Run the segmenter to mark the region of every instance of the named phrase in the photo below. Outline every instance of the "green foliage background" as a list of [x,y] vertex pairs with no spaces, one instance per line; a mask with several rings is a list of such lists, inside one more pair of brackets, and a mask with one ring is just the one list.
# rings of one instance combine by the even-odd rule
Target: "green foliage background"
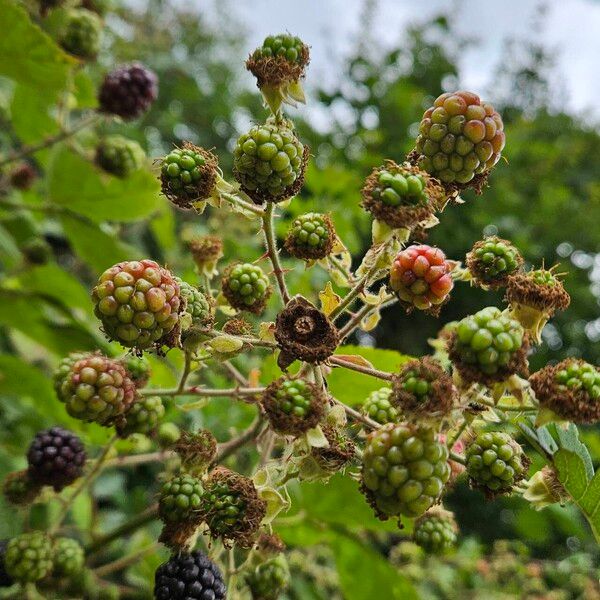
[[[23,451],[37,430],[57,422],[81,433],[92,447],[107,441],[105,430],[71,420],[55,397],[49,375],[59,359],[70,351],[99,349],[118,354],[103,338],[92,314],[88,291],[95,276],[117,261],[151,256],[193,282],[193,265],[183,242],[197,232],[226,231],[225,259],[255,259],[263,252],[252,225],[227,211],[208,211],[200,218],[174,211],[162,197],[150,168],[122,181],[103,174],[86,158],[97,139],[94,132],[84,131],[76,139],[34,153],[35,164],[42,176],[30,191],[0,190],[0,477],[24,465]],[[150,112],[137,122],[101,126],[101,132],[120,132],[140,141],[153,158],[186,139],[216,151],[227,174],[232,143],[248,124],[266,116],[243,62],[249,50],[243,24],[236,23],[231,2],[214,3],[212,20],[177,3],[159,0],[119,7],[107,14],[105,44],[97,64],[82,66],[61,50],[17,1],[0,1],[0,150],[34,143],[69,126],[69,120],[96,106],[95,90],[104,72],[119,63],[139,59],[159,74],[160,96]],[[600,137],[597,126],[550,105],[552,70],[548,55],[537,45],[519,41],[520,57],[501,66],[487,95],[505,117],[507,128],[506,164],[498,165],[482,198],[465,193],[466,206],[449,208],[429,240],[457,260],[486,232],[512,239],[532,265],[560,263],[573,304],[549,326],[532,362],[533,368],[567,356],[580,356],[597,365],[600,361],[600,241],[595,224],[600,222]],[[399,32],[396,50],[372,57],[358,40],[341,73],[339,89],[322,89],[308,76],[309,105],[324,112],[343,105],[351,119],[332,121],[329,131],[314,130],[309,118],[297,120],[301,138],[310,144],[314,156],[302,195],[292,203],[279,226],[280,235],[295,215],[314,209],[333,212],[337,232],[358,260],[370,244],[370,222],[359,206],[359,191],[365,175],[385,158],[400,159],[410,148],[423,108],[457,76],[457,55],[464,44],[451,21],[443,16]],[[344,597],[350,600],[369,598],[385,589],[391,598],[418,598],[419,591],[365,540],[395,526],[376,521],[351,481],[336,477],[324,491],[316,484],[305,484],[294,489],[294,507],[279,528],[288,544],[299,547],[324,542],[332,547]],[[488,547],[498,537],[522,538],[536,557],[560,559],[579,549],[598,553],[591,533],[575,508],[552,507],[535,513],[519,498],[486,503],[479,494],[460,485],[448,498],[464,533]],[[97,534],[144,510],[152,500],[159,465],[104,473],[94,488],[94,497],[81,495],[74,514],[75,524]],[[419,355],[428,351],[427,342],[441,323],[421,314],[407,318],[396,307],[388,309],[377,332],[354,341],[387,349],[353,348],[379,368],[393,370],[405,354]],[[169,406],[171,419],[190,426],[207,426],[222,440],[252,420],[250,407],[217,399],[199,410],[185,412]],[[335,372],[330,383],[341,400],[356,406],[376,384],[361,375]],[[459,318],[492,302],[490,296],[462,285],[443,312],[442,323]],[[125,574],[126,583],[149,591],[154,569],[165,556],[162,552],[145,559]],[[20,249],[29,239],[41,237],[51,243],[53,259],[37,267],[26,262]],[[164,360],[153,359],[153,386],[173,386],[180,358],[173,352]],[[327,276],[315,269],[291,274],[293,290],[312,296],[323,286]],[[157,534],[156,525],[112,546],[106,561],[148,544]],[[0,502],[0,538],[21,530],[21,515]],[[600,458],[600,442],[594,429],[581,433],[596,464]],[[59,506],[53,502],[31,514],[32,524],[44,524]],[[317,588],[304,588],[290,592],[296,598],[320,598]],[[42,25],[50,34],[61,21],[58,9]],[[203,382],[224,385],[222,373],[204,372]],[[259,365],[265,383],[277,368],[269,361]],[[144,450],[126,441],[119,449]]]

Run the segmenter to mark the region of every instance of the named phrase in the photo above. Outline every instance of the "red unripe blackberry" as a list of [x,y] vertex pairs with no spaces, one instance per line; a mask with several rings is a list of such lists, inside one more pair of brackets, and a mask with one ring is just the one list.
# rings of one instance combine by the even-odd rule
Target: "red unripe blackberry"
[[225,600],[227,591],[220,570],[206,555],[199,551],[188,553],[184,552],[173,556],[166,562],[159,566],[155,574],[154,600]]
[[123,346],[140,350],[147,349],[154,345],[177,345],[176,341],[169,338],[179,321],[179,314],[183,308],[179,285],[171,273],[153,260],[147,259],[139,261],[127,261],[119,263],[105,271],[92,291],[92,299],[95,305],[95,314],[101,321],[107,336],[120,342]]
[[99,101],[100,109],[104,112],[117,115],[126,120],[131,120],[140,116],[148,110],[157,97],[158,93],[158,80],[156,74],[138,62],[119,67],[106,76],[99,90]]
[[99,354],[87,354],[75,362],[57,388],[58,398],[66,404],[67,411],[72,417],[89,422],[93,421],[103,425],[109,425],[119,421],[127,411],[137,397],[136,387],[122,364],[118,361]]
[[59,427],[52,428],[38,432],[30,446],[27,455],[29,476],[33,482],[45,485],[51,485],[57,492],[72,483],[82,475],[86,459],[86,454],[84,446],[80,438],[72,432]]
[[454,184],[462,188],[477,176],[487,174],[499,160],[505,144],[504,126],[501,117],[490,104],[482,103],[477,95],[471,92],[459,91],[440,95],[435,101],[433,106],[425,111],[419,129],[420,133],[416,141],[416,149],[419,167],[431,174],[445,184]]
[[399,252],[394,261],[390,270],[390,286],[400,299],[409,309],[413,307],[419,309],[437,313],[440,305],[446,301],[453,286],[451,272],[452,268],[444,253],[439,249],[423,244],[411,246]]

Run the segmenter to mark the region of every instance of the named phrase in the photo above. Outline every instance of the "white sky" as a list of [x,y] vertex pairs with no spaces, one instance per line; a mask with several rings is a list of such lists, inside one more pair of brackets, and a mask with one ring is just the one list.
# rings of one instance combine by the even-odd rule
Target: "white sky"
[[[501,57],[502,41],[509,36],[523,37],[530,34],[532,21],[540,2],[535,0],[374,0],[378,6],[374,26],[377,42],[385,48],[394,48],[406,24],[421,21],[425,16],[437,14],[444,8],[456,16],[461,33],[480,39],[482,44],[465,52],[460,63],[460,86],[483,94],[489,88],[491,75]],[[247,29],[252,47],[258,45],[266,35],[286,30],[298,35],[311,45],[311,69],[305,86],[310,90],[310,79],[322,81],[336,77],[341,59],[353,46],[353,40],[361,26],[361,16],[364,0],[235,0],[232,4]],[[600,2],[593,0],[547,0],[548,11],[541,40],[558,51],[558,67],[562,84],[569,94],[565,99],[569,110],[576,112],[591,110],[600,118],[599,100],[600,96]]]

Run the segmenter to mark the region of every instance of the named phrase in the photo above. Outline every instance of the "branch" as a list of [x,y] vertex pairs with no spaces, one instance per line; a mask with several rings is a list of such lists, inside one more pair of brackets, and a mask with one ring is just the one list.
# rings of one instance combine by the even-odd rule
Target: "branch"
[[109,574],[126,568],[135,563],[149,554],[156,552],[160,547],[160,543],[154,543],[149,546],[145,547],[121,558],[96,568],[94,571],[96,576],[101,578]]
[[41,150],[49,147],[74,135],[79,131],[93,124],[102,118],[99,114],[94,115],[82,119],[70,129],[66,129],[35,144],[27,145],[9,154],[0,160],[0,167]]
[[180,389],[148,389],[140,390],[140,393],[145,396],[159,396],[163,397],[186,396],[219,397],[237,397],[258,395],[263,393],[265,388],[261,387],[243,388],[245,387],[227,388],[222,389],[216,388],[205,388],[197,386]]
[[221,462],[236,452],[240,448],[250,441],[256,438],[262,429],[263,423],[261,418],[257,417],[253,423],[243,432],[239,436],[219,445],[216,458],[215,459],[215,463]]
[[333,401],[344,409],[348,417],[353,420],[359,422],[364,425],[368,428],[372,430],[380,429],[381,425],[377,422],[364,415],[358,411],[350,407],[344,403],[337,399],[330,395],[330,397]]
[[273,223],[274,203],[269,202],[262,218],[267,252],[273,267],[273,272],[277,281],[281,297],[284,305],[287,305],[290,299],[285,280],[284,275],[279,259],[279,255],[275,239]]
[[366,304],[356,313],[352,317],[339,331],[339,336],[341,342],[355,331],[359,327],[362,320],[373,310],[379,309],[380,310],[393,304],[398,300],[391,294],[384,298],[382,304],[375,306]]
[[349,362],[335,356],[331,356],[328,360],[331,364],[349,369],[387,381],[392,381],[394,375],[383,371]]
[[241,198],[237,195],[226,192],[220,191],[219,196],[224,200],[234,205],[236,205],[252,213],[260,216],[264,215],[265,211],[254,204],[246,201]]

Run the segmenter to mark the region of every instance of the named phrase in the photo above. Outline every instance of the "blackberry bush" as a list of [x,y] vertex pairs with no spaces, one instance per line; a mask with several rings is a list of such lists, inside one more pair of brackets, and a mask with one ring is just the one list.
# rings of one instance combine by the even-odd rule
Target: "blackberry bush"
[[[2,464],[27,460],[27,469],[7,473],[2,485],[7,505],[3,525],[16,535],[0,545],[0,586],[14,585],[13,598],[112,598],[148,596],[147,575],[155,571],[154,598],[213,600],[232,598],[275,599],[290,582],[290,596],[309,596],[312,584],[332,599],[342,595],[330,551],[293,549],[285,554],[277,530],[297,543],[322,537],[335,551],[345,591],[353,590],[352,571],[362,560],[373,559],[373,574],[385,573],[391,535],[368,524],[369,518],[412,520],[413,540],[390,552],[391,561],[441,552],[455,544],[459,532],[453,516],[440,508],[445,496],[463,475],[490,500],[515,491],[514,502],[540,508],[573,500],[598,533],[600,502],[594,492],[593,463],[574,423],[595,424],[600,420],[600,370],[592,362],[572,357],[543,367],[526,380],[530,347],[540,342],[542,327],[571,300],[556,268],[522,271],[523,259],[513,242],[494,236],[475,242],[463,265],[424,241],[449,206],[455,222],[493,224],[467,213],[459,194],[466,186],[481,192],[504,147],[505,135],[501,115],[471,92],[443,93],[424,114],[413,152],[395,162],[377,155],[380,140],[405,140],[383,109],[373,129],[360,97],[367,87],[379,95],[369,61],[354,61],[351,71],[358,95],[353,101],[364,131],[319,135],[309,189],[302,190],[310,149],[300,140],[286,107],[306,100],[301,86],[309,60],[309,46],[291,34],[270,35],[245,63],[256,79],[269,113],[231,144],[232,157],[218,157],[192,141],[231,138],[229,113],[215,106],[192,123],[180,118],[186,99],[171,96],[191,77],[212,97],[215,57],[198,66],[184,51],[167,87],[168,95],[140,130],[150,147],[163,149],[164,126],[191,137],[158,158],[153,172],[139,145],[123,137],[122,123],[144,116],[158,97],[157,75],[136,62],[111,70],[97,88],[98,108],[92,108],[91,78],[27,17],[27,8],[7,5],[4,12],[19,34],[10,38],[14,56],[34,55],[53,90],[45,98],[30,68],[23,69],[31,102],[21,107],[23,82],[8,75],[0,108],[3,124],[0,188],[0,262],[4,308],[0,382],[7,433],[1,444],[12,452]],[[440,323],[431,356],[406,356],[372,347],[381,318],[403,320],[414,308],[424,312],[398,341],[407,346],[422,319],[436,316],[459,284],[477,285],[476,295],[505,287],[506,298],[469,316],[454,307],[453,322]],[[82,9],[61,11],[40,26],[52,31],[64,16],[68,25],[61,43],[73,54],[92,59],[99,47],[94,33],[102,3],[84,0]],[[331,162],[336,157],[378,157],[360,190],[355,178]],[[74,432],[44,423],[21,457],[12,456],[40,410],[40,418],[75,418]],[[404,570],[406,589],[439,570],[413,563]],[[51,383],[67,412],[48,404],[49,366],[58,361]],[[244,237],[249,231],[265,244],[250,263]],[[349,251],[366,245],[363,218],[371,219],[371,238],[363,257]],[[172,555],[157,570],[155,537]],[[175,8],[161,16],[178,31],[184,24]],[[143,29],[121,12],[119,20],[134,37]],[[220,90],[228,82],[229,64],[219,58]],[[557,330],[547,329],[547,352],[557,347]],[[530,195],[537,171],[532,165],[523,192]],[[368,213],[353,221],[352,197]],[[587,577],[573,597],[595,591]],[[489,565],[468,557],[484,580]],[[91,289],[91,303],[78,292],[81,283]],[[537,470],[525,481],[533,452]],[[174,33],[163,26],[157,45]],[[428,98],[417,86],[407,97]],[[510,214],[496,225],[512,228]],[[48,131],[49,137],[33,140],[35,131]],[[180,51],[197,34],[183,36]],[[131,260],[140,253],[161,259]],[[232,165],[231,179],[218,166]],[[157,202],[157,175],[164,198]],[[515,570],[510,558],[504,580]],[[25,132],[22,114],[33,120]],[[547,592],[535,583],[536,598]],[[214,121],[215,133],[202,129]],[[593,339],[593,321],[585,330]],[[104,269],[94,285],[89,279]]]

